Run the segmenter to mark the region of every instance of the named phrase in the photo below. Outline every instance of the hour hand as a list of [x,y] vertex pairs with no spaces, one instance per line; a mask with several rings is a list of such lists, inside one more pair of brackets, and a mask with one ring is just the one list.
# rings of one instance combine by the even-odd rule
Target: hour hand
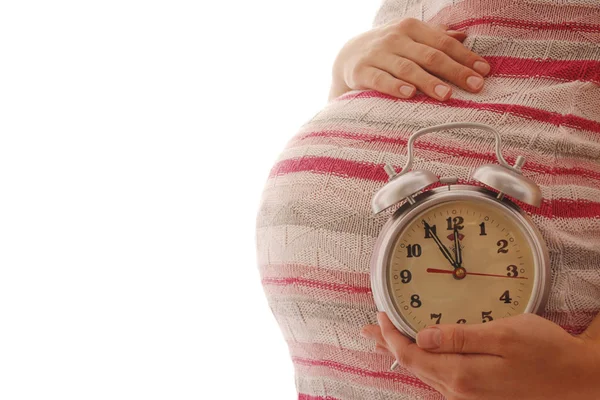
[[451,253],[450,252],[444,245],[439,238],[433,229],[429,226],[425,220],[422,220],[423,223],[426,230],[427,231],[429,232],[431,237],[433,238],[437,245],[440,250],[444,256],[450,263],[454,268],[458,268],[459,267],[455,261],[454,260]]

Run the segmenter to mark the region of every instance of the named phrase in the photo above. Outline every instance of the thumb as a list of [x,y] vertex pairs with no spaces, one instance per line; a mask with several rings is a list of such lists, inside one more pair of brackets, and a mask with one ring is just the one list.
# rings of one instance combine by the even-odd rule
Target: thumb
[[584,340],[595,341],[600,341],[600,313],[595,317],[587,328],[579,337]]
[[492,322],[472,325],[457,324],[447,325],[437,325],[429,327],[419,332],[416,339],[417,345],[421,348],[430,352],[443,353],[458,353],[467,354],[472,353],[485,354],[502,355],[503,341],[506,336],[504,327],[501,325],[497,325]]

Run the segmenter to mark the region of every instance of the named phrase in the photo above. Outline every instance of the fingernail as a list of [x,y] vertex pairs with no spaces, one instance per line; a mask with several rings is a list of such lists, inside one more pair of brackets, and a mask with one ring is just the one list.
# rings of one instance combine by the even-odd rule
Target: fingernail
[[490,69],[490,65],[482,61],[476,61],[473,66],[473,69],[477,72],[483,75],[487,75],[489,73]]
[[417,336],[417,344],[420,348],[427,349],[434,349],[439,347],[441,342],[441,331],[436,328],[428,328],[419,332]]
[[388,350],[378,346],[375,348],[375,352],[376,352],[380,354],[387,354],[389,353]]
[[360,335],[365,338],[370,338],[372,337],[370,332],[364,329],[363,329],[360,331]]
[[412,94],[413,90],[413,87],[409,86],[401,86],[400,89],[400,93],[405,96],[408,97]]
[[435,86],[434,91],[440,98],[444,98],[448,92],[449,92],[450,88],[444,85],[438,84],[439,85]]
[[468,86],[472,89],[476,90],[480,88],[483,84],[483,79],[479,77],[475,76],[470,76],[466,81]]

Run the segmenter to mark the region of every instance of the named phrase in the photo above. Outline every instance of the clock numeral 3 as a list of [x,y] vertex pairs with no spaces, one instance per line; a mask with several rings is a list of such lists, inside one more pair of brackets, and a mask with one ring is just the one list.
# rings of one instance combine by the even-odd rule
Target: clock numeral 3
[[492,311],[488,311],[490,312],[482,312],[482,321],[483,323],[488,322],[493,320],[492,315],[491,317]]
[[422,253],[422,249],[420,245],[418,244],[413,244],[415,245],[408,244],[407,247],[407,257],[409,258],[416,257],[420,257]]
[[442,315],[442,313],[436,314],[431,313],[430,317],[433,321],[434,319],[436,320],[436,324],[440,324],[441,319]]
[[514,265],[510,265],[507,267],[507,271],[509,271],[507,274],[507,276],[512,277],[518,277],[518,271],[516,266]]
[[419,295],[415,294],[414,293],[411,297],[411,303],[410,303],[413,308],[417,308],[421,307],[422,303],[420,300],[420,299]]

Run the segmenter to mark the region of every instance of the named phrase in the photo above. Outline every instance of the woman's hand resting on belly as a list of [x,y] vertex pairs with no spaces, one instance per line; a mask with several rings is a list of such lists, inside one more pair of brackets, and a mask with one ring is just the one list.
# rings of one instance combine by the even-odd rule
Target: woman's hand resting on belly
[[391,353],[399,363],[419,377],[424,382],[438,390],[449,400],[483,399],[488,400],[518,399],[522,400],[545,399],[561,399],[595,400],[600,398],[600,316],[596,318],[584,333],[577,337],[572,336],[556,324],[534,314],[525,314],[476,325],[438,325],[419,331],[416,343],[401,334],[393,325],[385,313],[379,312],[378,317],[379,325],[369,325],[363,328],[362,335],[376,341],[378,352]]
[[490,70],[489,64],[483,58],[461,44],[467,35],[458,31],[446,31],[443,26],[437,27],[413,18],[407,18],[375,28],[352,39],[344,45],[335,60],[332,73],[333,77],[329,101],[351,90],[360,89],[371,89],[400,98],[410,98],[416,93],[415,87],[427,95],[439,100],[447,100],[451,95],[451,87],[439,78],[445,79],[470,92],[479,92],[483,86],[483,78]]

